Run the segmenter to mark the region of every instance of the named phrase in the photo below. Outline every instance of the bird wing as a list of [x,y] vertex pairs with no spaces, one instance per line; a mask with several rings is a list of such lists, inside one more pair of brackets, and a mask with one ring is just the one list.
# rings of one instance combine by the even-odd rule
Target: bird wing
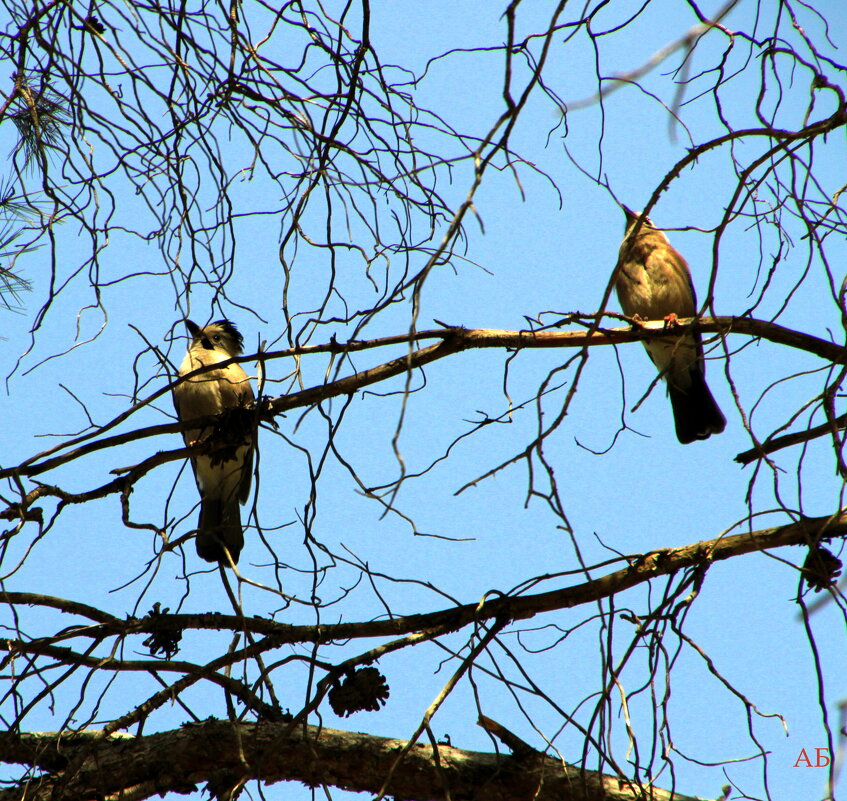
[[[233,364],[223,370],[223,375],[220,382],[221,405],[225,408],[233,408],[244,407],[256,398],[248,376],[240,364]],[[244,451],[242,456],[241,473],[238,489],[238,499],[242,504],[246,502],[249,496],[252,479],[253,465],[253,453],[255,446],[255,439],[254,432],[247,433],[248,446]]]

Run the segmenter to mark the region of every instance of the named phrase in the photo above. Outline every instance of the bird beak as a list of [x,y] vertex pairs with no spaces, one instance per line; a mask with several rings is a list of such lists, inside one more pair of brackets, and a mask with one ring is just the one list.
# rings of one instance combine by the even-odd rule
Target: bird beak
[[633,211],[623,204],[619,204],[622,210],[626,216],[627,225],[633,224],[632,223],[637,220],[640,214]]
[[189,319],[185,318],[184,322],[192,338],[194,338],[198,335],[201,330],[199,326]]

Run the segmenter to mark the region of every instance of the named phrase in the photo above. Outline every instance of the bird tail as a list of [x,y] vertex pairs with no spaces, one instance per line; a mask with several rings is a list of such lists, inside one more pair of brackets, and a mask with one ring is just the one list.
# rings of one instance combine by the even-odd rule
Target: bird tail
[[690,386],[684,390],[669,382],[668,387],[675,423],[677,437],[680,443],[687,444],[696,440],[707,439],[710,435],[721,433],[725,428],[726,420],[706,383],[705,378],[698,363],[690,370]]
[[196,540],[196,549],[199,556],[208,562],[218,562],[228,565],[229,561],[224,551],[224,545],[232,558],[233,563],[237,563],[244,542],[240,516],[240,506],[237,498],[206,497],[201,501],[201,505]]

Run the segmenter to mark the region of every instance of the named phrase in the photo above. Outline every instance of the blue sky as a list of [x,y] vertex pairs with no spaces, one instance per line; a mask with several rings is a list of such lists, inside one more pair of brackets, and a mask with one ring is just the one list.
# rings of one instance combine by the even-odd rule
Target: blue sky
[[[533,398],[546,376],[575,354],[568,350],[470,351],[430,365],[423,390],[404,396],[399,378],[351,398],[333,442],[367,488],[388,484],[399,476],[398,452],[409,475],[435,467],[403,484],[395,499],[396,515],[362,494],[348,469],[330,453],[313,487],[308,470],[320,464],[329,438],[326,417],[295,410],[262,436],[256,518],[283,565],[275,572],[257,533],[248,529],[241,567],[247,577],[302,601],[289,606],[273,591],[243,586],[244,613],[312,624],[313,561],[327,568],[319,589],[323,622],[366,620],[385,613],[404,614],[445,608],[447,594],[466,604],[536,577],[578,570],[574,541],[587,564],[788,522],[792,514],[827,515],[841,509],[843,490],[827,439],[777,453],[775,471],[739,467],[732,457],[751,446],[731,394],[720,348],[708,366],[709,382],[729,421],[725,434],[686,447],[677,443],[664,387],[656,386],[636,412],[630,412],[656,374],[640,345],[593,349],[566,420],[543,444],[571,530],[530,487],[546,492],[549,476],[522,460],[456,496],[456,490],[523,450],[538,431],[537,407],[532,403],[450,447],[484,413],[494,418]],[[596,312],[616,261],[624,219],[604,181],[622,202],[639,209],[688,147],[722,134],[704,75],[689,87],[679,113],[689,132],[667,126],[678,54],[603,103],[567,113],[566,126],[552,100],[536,91],[510,139],[512,149],[537,168],[489,169],[473,204],[483,226],[468,215],[464,256],[433,270],[421,292],[418,328],[435,327],[434,319],[468,327],[516,329],[572,312]],[[88,425],[82,402],[99,425],[124,410],[138,381],[144,396],[166,381],[134,327],[178,365],[187,343],[179,319],[209,320],[211,293],[200,286],[178,308],[161,251],[118,227],[153,228],[141,203],[126,184],[116,183],[114,227],[99,257],[102,308],[82,310],[94,297],[87,266],[56,299],[27,354],[32,317],[46,297],[49,247],[17,263],[34,287],[21,314],[5,314],[0,366],[7,382],[3,465],[14,464]],[[824,797],[825,771],[793,767],[800,750],[826,746],[811,650],[794,603],[803,551],[795,548],[715,563],[685,621],[684,632],[712,659],[717,670],[762,712],[784,716],[752,719],[755,736],[768,753],[767,786],[773,798]],[[144,568],[155,552],[152,532],[124,528],[117,498],[70,508],[17,572],[8,568],[32,541],[21,534],[3,562],[4,588],[77,598],[120,615],[146,612],[155,601],[182,611],[230,611],[216,572],[184,577],[182,560],[170,553],[153,573]],[[483,711],[540,749],[549,737],[568,762],[580,759],[583,738],[563,721],[561,709],[585,723],[596,701],[580,702],[600,688],[600,630],[594,607],[565,610],[516,624],[501,638],[555,705],[476,670],[472,676]],[[743,314],[766,288],[753,316],[840,341],[841,316],[818,253],[808,254],[804,228],[785,211],[783,221],[791,240],[780,247],[774,228],[737,217],[719,244],[714,303],[716,314]],[[671,229],[670,239],[687,257],[702,302],[714,263],[714,233],[735,186],[731,158],[748,164],[768,147],[763,136],[707,153],[673,183],[650,214],[657,225]],[[383,4],[373,7],[372,39],[384,65],[401,64],[418,74],[437,52],[502,43],[506,28],[492,3]],[[711,673],[693,648],[685,646],[671,673],[671,738],[678,752],[705,764],[756,756],[743,705]],[[221,308],[242,330],[250,353],[261,339],[285,348],[279,215],[235,219],[235,271]],[[776,381],[750,419],[762,439],[825,386],[825,365],[809,354],[736,336],[729,338],[731,376],[746,414]],[[430,65],[425,77],[407,91],[457,129],[482,136],[502,111],[502,52],[456,52]],[[432,644],[389,656],[378,663],[392,689],[386,709],[340,721],[323,705],[324,725],[408,737],[457,664]],[[333,265],[326,250],[300,243],[292,259],[287,304],[293,314],[314,308],[325,292],[331,268],[350,308],[365,308],[377,298],[356,251],[339,249]],[[603,75],[635,69],[696,22],[685,4],[656,1],[625,33],[595,39]],[[132,519],[159,524],[184,518],[173,531],[184,535],[194,526],[196,493],[189,471],[173,462],[146,476],[131,496]],[[587,40],[563,29],[551,49],[544,82],[563,101],[578,101],[596,92],[595,53]],[[110,471],[179,445],[176,434],[78,461],[43,478],[75,492],[106,482]],[[831,722],[846,691],[844,613],[832,603],[812,618]],[[257,172],[250,181],[237,177],[251,159],[236,136],[218,130],[237,213],[283,207],[280,189]],[[449,698],[432,725],[460,748],[491,750],[487,736],[475,724],[474,687],[465,680]],[[759,57],[721,93],[723,111],[735,127],[754,127]],[[845,184],[843,132],[816,143],[813,168],[824,199]],[[678,791],[713,798],[726,781],[722,769],[676,756],[673,773]],[[59,274],[74,274],[90,255],[90,241],[71,220],[56,227]],[[810,96],[805,72],[791,83],[786,69],[778,126],[801,127]],[[653,700],[644,692],[629,701],[642,762],[651,747]],[[751,797],[765,797],[761,759],[725,765],[726,775]],[[283,705],[296,712],[304,702],[303,667],[280,668],[276,680]],[[138,681],[107,692],[96,722],[155,691]],[[473,178],[470,161],[441,174],[439,188],[454,207],[464,199]],[[363,337],[408,331],[411,305],[402,302],[375,318]],[[53,715],[39,709],[24,722],[32,730],[60,726],[77,699],[68,683]],[[617,597],[614,608],[642,614],[666,589],[661,581]],[[183,658],[211,658],[228,638],[199,631],[186,636]],[[691,75],[715,63],[726,41],[717,35],[705,39],[692,56]],[[558,412],[575,377],[569,368],[542,404],[546,423]],[[642,647],[621,676],[629,693],[647,680],[648,655]],[[336,214],[332,235],[369,248],[363,225]],[[291,359],[270,364],[267,394],[290,391]],[[195,688],[188,700],[201,714],[226,714],[220,696]],[[835,2],[816,6],[829,18],[834,45],[844,47],[844,9]],[[549,4],[520,5],[522,33],[541,30]],[[621,763],[631,757],[621,716],[608,722],[613,750]],[[122,428],[162,423],[173,410],[167,397]],[[305,387],[324,381],[328,359],[316,355],[301,362]],[[597,12],[595,30],[609,28],[637,6],[620,2]],[[836,280],[847,255],[842,231],[825,242]],[[353,355],[356,370],[398,357],[402,347]],[[317,328],[311,344],[350,337],[352,326],[328,323]],[[315,201],[303,227],[312,238],[322,233],[324,205]],[[743,2],[724,22],[742,30],[759,9]],[[374,645],[355,642],[329,649],[322,657],[335,662]],[[633,637],[632,625],[616,617],[614,643],[618,657]],[[36,635],[64,624],[32,613],[27,630]],[[152,728],[176,727],[185,713],[162,709]],[[369,580],[339,557],[364,561],[373,573],[398,578]],[[759,212],[776,196],[771,179],[756,189]],[[539,591],[581,582],[576,573],[542,581]],[[307,789],[275,786],[268,797],[308,798]],[[821,119],[835,110],[823,92],[810,118]],[[493,657],[516,683],[521,677],[497,646]],[[263,24],[258,6],[244,5],[258,39]],[[345,398],[325,404],[324,413],[338,422]],[[208,178],[199,159],[194,178],[204,199]],[[190,543],[184,552],[188,571],[202,568]],[[444,639],[446,648],[462,648],[467,631]],[[728,63],[740,68],[746,52],[739,42]],[[818,38],[821,26],[805,11],[802,23]],[[324,316],[341,315],[344,303],[333,297]],[[9,125],[0,127],[0,146],[12,150]],[[426,256],[412,252],[407,268],[421,270]],[[391,254],[391,271],[403,270],[404,254]],[[192,261],[187,242],[179,256],[183,270]],[[296,160],[271,150],[285,170]],[[665,788],[673,782],[666,770],[655,781]],[[633,430],[618,434],[622,413]],[[48,358],[97,335],[60,358]],[[143,655],[140,639],[126,649]]]

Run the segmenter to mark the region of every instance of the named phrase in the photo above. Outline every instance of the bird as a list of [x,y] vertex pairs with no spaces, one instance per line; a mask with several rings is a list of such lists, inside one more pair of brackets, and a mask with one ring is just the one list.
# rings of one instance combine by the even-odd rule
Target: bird
[[[626,217],[625,235],[621,244],[616,269],[616,292],[623,311],[627,316],[651,320],[665,319],[667,325],[674,324],[678,317],[695,317],[697,312],[696,296],[687,262],[671,244],[664,232],[656,228],[650,219],[621,205]],[[686,444],[724,432],[726,421],[706,382],[703,346],[699,331],[689,330],[677,337],[654,339],[644,343],[647,353],[665,379],[675,422],[676,435],[680,443]],[[640,218],[641,224],[636,234],[634,229]]]
[[[218,424],[183,431],[184,442],[188,447],[207,440],[213,435],[229,446],[212,452],[193,455],[191,461],[201,501],[196,538],[196,551],[203,560],[229,565],[229,556],[236,564],[244,542],[240,511],[250,492],[255,441],[255,426],[245,423],[244,417],[224,416]],[[243,408],[255,398],[248,375],[239,363],[232,363],[223,368],[211,370],[178,382],[173,389],[173,398],[178,418],[182,421],[223,414],[230,410]],[[242,353],[243,337],[233,323],[225,319],[215,321],[202,328],[187,318],[185,324],[191,337],[191,343],[179,370],[180,378],[201,367],[225,361]]]

